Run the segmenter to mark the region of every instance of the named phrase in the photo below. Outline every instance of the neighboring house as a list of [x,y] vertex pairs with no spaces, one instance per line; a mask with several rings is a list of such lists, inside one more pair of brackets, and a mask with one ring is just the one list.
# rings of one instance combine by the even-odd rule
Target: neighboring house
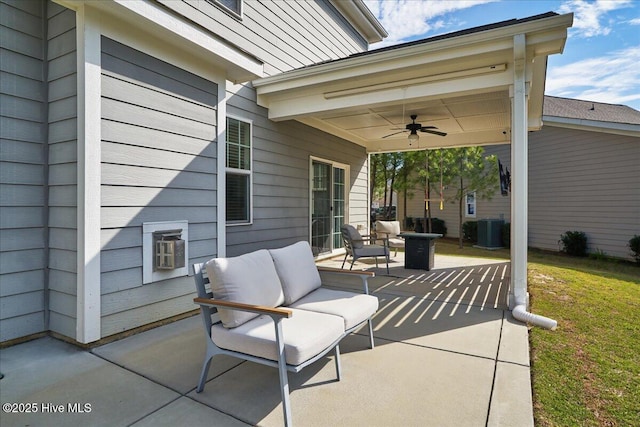
[[[482,27],[367,53],[370,44],[382,40],[387,34],[361,0],[268,1],[216,0],[0,0],[1,33],[0,226],[0,342],[49,331],[83,344],[193,310],[194,285],[189,274],[191,264],[219,256],[232,256],[258,249],[278,247],[301,240],[310,241],[317,255],[340,251],[339,225],[346,222],[367,227],[369,216],[368,153],[380,150],[406,149],[406,137],[380,139],[391,127],[402,125],[404,106],[440,114],[442,128],[465,117],[464,125],[449,129],[448,144],[505,142],[504,132],[516,107],[514,145],[520,147],[527,130],[539,127],[547,56],[562,52],[573,15],[546,14]],[[172,270],[167,252],[174,244],[179,256]],[[412,92],[400,91],[397,86],[410,85]],[[163,252],[156,258],[156,239]]]
[[[545,96],[542,130],[529,134],[529,206],[528,215],[530,247],[558,251],[560,236],[567,231],[581,231],[587,234],[589,252],[601,251],[610,256],[632,259],[628,244],[630,238],[640,234],[640,112],[627,106]],[[495,218],[510,222],[510,198],[502,196],[498,188],[495,195],[491,200],[475,200],[475,214],[465,212],[463,221]],[[442,212],[432,203],[433,216],[445,220],[449,237],[458,237],[458,204],[446,203]],[[510,145],[492,145],[485,147],[485,154],[496,154],[503,166],[511,170]],[[421,197],[417,196],[408,201],[407,216],[422,216],[423,203]]]

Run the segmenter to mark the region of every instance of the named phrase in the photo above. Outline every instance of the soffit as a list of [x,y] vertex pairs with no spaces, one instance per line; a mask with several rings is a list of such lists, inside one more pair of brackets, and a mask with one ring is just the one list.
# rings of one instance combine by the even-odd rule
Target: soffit
[[[258,102],[269,109],[269,117],[276,121],[294,119],[366,147],[369,152],[396,151],[455,146],[508,143],[510,139],[511,115],[510,89],[514,78],[513,36],[517,34],[526,34],[525,76],[529,95],[529,130],[537,130],[541,124],[543,95],[547,55],[562,52],[566,38],[566,29],[571,25],[572,15],[556,15],[537,20],[439,40],[433,42],[371,52],[254,81],[258,94]],[[445,138],[420,132],[419,143],[409,146],[405,133],[383,137],[403,129],[413,113],[418,116],[416,121],[424,126],[434,126],[448,134]]]
[[155,42],[164,44],[189,53],[195,57],[208,62],[224,73],[227,80],[237,83],[249,81],[265,75],[262,61],[230,44],[209,31],[191,23],[182,17],[153,2],[120,0],[102,1],[73,0],[53,0],[63,6],[75,10],[81,7],[90,7],[96,9],[104,20],[111,18],[117,19],[124,31],[140,30]]

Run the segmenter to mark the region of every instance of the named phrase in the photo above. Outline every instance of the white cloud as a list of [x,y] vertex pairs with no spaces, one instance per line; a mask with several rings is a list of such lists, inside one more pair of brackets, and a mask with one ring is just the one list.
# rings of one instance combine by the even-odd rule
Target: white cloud
[[632,19],[627,22],[631,25],[640,25],[640,18],[634,18],[636,19]]
[[563,3],[559,9],[559,13],[575,13],[572,32],[581,37],[606,36],[611,32],[612,26],[615,22],[610,20],[607,16],[608,12],[627,7],[631,5],[631,0],[598,0],[594,2],[585,0],[571,0]]
[[[394,45],[413,37],[420,36],[430,31],[442,29],[450,25],[443,17],[445,14],[472,7],[481,4],[493,2],[497,0],[399,0],[395,1],[385,0],[363,0],[367,6],[389,33],[389,37],[373,47],[377,48],[387,45]],[[462,23],[456,23],[457,27]]]
[[611,52],[605,56],[594,58],[589,58],[566,65],[548,69],[546,85],[546,94],[550,95],[616,104],[628,104],[640,101],[640,93],[638,89],[640,85],[640,45]]

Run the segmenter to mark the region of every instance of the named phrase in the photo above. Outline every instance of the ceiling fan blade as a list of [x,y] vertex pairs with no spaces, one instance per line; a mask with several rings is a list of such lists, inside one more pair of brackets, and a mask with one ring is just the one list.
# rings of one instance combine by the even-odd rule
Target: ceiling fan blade
[[421,130],[422,132],[427,133],[428,133],[440,136],[447,136],[447,133],[442,132],[433,130]]
[[433,126],[424,126],[419,129],[424,132],[425,130],[432,129],[437,129],[437,127]]
[[402,131],[401,131],[393,133],[390,134],[382,137],[383,139],[391,136],[403,133],[406,133],[406,130]]

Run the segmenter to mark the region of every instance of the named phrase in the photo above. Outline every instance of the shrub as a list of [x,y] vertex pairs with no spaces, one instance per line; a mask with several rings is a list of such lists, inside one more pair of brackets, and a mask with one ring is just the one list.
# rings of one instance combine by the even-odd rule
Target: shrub
[[463,223],[462,228],[463,235],[463,239],[470,241],[475,244],[478,240],[478,230],[476,221],[468,221]]
[[[423,232],[427,232],[441,234],[446,237],[447,229],[444,220],[437,218],[432,218],[431,220],[432,230],[426,230],[426,227],[424,227],[424,218],[415,218],[415,231],[419,233]],[[428,225],[428,218],[427,223]]]
[[432,233],[442,234],[444,238],[445,237],[447,232],[447,229],[445,225],[445,221],[441,219],[437,218],[432,218]]
[[634,235],[629,241],[628,245],[631,250],[633,258],[634,258],[639,265],[640,265],[640,235]]
[[505,248],[510,248],[510,223],[504,223],[502,227],[502,243]]
[[567,231],[566,233],[562,234],[559,243],[563,244],[562,245],[561,251],[573,256],[577,256],[582,257],[586,256],[587,252],[587,237],[584,232],[576,231]]
[[406,230],[413,230],[415,227],[414,218],[412,217],[406,217],[405,220],[405,225],[403,229]]

